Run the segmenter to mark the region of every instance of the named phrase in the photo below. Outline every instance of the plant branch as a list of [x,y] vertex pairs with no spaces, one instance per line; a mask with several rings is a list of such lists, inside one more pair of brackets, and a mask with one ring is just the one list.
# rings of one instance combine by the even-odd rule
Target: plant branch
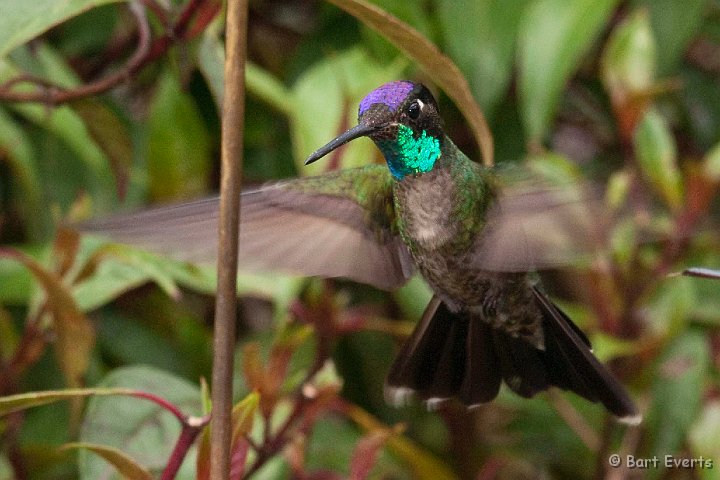
[[186,456],[189,449],[192,445],[198,435],[210,421],[210,415],[206,415],[201,417],[193,417],[191,416],[185,417],[181,420],[182,426],[182,430],[180,435],[171,454],[170,458],[161,476],[161,480],[170,480],[174,479]]
[[132,396],[139,398],[145,399],[153,402],[157,404],[157,405],[173,414],[180,422],[184,424],[188,417],[176,406],[170,402],[163,398],[157,395],[143,391],[137,390],[132,393]]
[[[329,357],[330,351],[327,346],[317,348],[313,362],[296,392],[293,408],[284,423],[273,434],[270,428],[270,418],[265,418],[266,426],[262,445],[257,445],[248,438],[250,445],[256,452],[257,456],[251,466],[247,470],[242,478],[248,478],[256,472],[271,458],[284,448],[290,440],[289,432],[304,416],[307,407],[311,405],[313,398],[305,394],[304,387],[310,383],[314,377],[323,366]],[[318,343],[323,344],[328,342],[321,338]]]
[[11,87],[19,82],[13,78],[0,88],[0,100],[11,102],[41,102],[53,105],[65,103],[82,98],[93,96],[105,92],[127,80],[148,62],[151,51],[151,32],[144,6],[136,2],[130,2],[129,8],[136,20],[138,27],[138,44],[134,53],[124,68],[97,81],[72,89],[68,89],[55,85],[51,85],[44,81],[39,82],[23,74],[23,82],[31,82],[44,88],[30,92],[11,91]]
[[[177,41],[186,39],[186,34],[193,18],[209,0],[190,0],[174,25],[169,25],[163,9],[155,2],[151,0],[129,2],[129,9],[137,21],[138,43],[135,51],[123,68],[93,82],[69,89],[23,73],[0,86],[0,101],[11,102],[38,102],[50,105],[57,105],[104,93],[129,80],[148,64],[160,57]],[[146,13],[146,8],[150,9],[159,17],[161,22],[166,28],[166,33],[153,41],[152,34]],[[30,83],[40,88],[32,91],[16,91],[12,88],[20,83]],[[207,9],[210,19],[218,11],[220,7]],[[205,18],[205,26],[209,19]]]
[[550,389],[545,392],[551,404],[566,423],[586,446],[590,451],[597,452],[600,448],[602,442],[594,430],[585,420],[567,399],[557,389]]
[[[229,0],[227,5],[223,108],[221,123],[221,173],[218,245],[218,290],[216,299],[212,383],[213,416],[210,443],[210,479],[223,480],[229,478],[231,466],[232,428],[232,382],[237,306],[237,276],[240,198],[243,156],[245,65],[247,50],[247,32],[248,0]],[[191,6],[199,3],[191,0]]]

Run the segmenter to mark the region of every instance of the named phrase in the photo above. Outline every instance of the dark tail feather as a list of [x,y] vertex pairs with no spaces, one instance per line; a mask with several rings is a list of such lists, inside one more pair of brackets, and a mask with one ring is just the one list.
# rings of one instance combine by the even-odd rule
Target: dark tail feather
[[552,386],[572,391],[593,402],[600,402],[612,413],[627,423],[638,423],[640,419],[637,409],[623,387],[593,355],[587,339],[571,320],[535,288],[534,295],[543,314],[545,350],[537,349],[526,341],[496,330],[476,315],[451,312],[436,296],[432,299],[416,329],[400,351],[388,375],[386,390],[389,402],[396,404],[405,402],[411,392],[429,402],[456,396],[468,406],[489,402],[496,397],[502,380],[520,396],[529,397]]
[[607,368],[593,355],[586,337],[578,335],[579,330],[566,315],[535,287],[532,288],[535,297],[543,312],[543,324],[545,335],[545,350],[543,354],[547,370],[550,374],[550,384],[572,391],[594,402],[600,402],[621,421],[630,424],[638,424],[641,420],[641,416],[637,408],[625,389]]
[[[466,356],[466,343],[468,336],[468,323],[448,309],[436,296],[432,298],[410,338],[406,341],[398,355],[388,375],[387,386],[388,402],[395,404],[404,403],[408,394],[414,392],[425,400],[447,398],[456,395],[464,376]],[[491,400],[497,394],[497,390],[490,398]]]

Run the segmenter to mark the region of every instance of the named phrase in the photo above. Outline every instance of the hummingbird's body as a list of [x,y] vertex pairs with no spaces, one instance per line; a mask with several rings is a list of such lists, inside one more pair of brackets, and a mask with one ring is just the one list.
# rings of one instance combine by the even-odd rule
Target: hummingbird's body
[[486,216],[494,197],[493,177],[489,170],[469,159],[446,137],[444,151],[433,170],[422,175],[408,176],[396,181],[393,189],[399,234],[408,248],[416,266],[433,290],[452,312],[466,311],[478,316],[494,327],[523,338],[539,347],[544,343],[539,326],[540,312],[534,305],[526,273],[487,271],[473,265],[473,258],[483,234],[486,222]]
[[486,216],[494,197],[493,177],[489,170],[468,159],[449,139],[444,139],[447,147],[433,170],[422,175],[406,177],[394,184],[394,200],[398,218],[398,229],[420,272],[447,306],[453,311],[466,310],[489,313],[499,309],[489,320],[516,332],[513,325],[521,323],[534,324],[540,315],[527,316],[519,307],[523,304],[527,305],[528,296],[519,296],[511,294],[527,281],[526,274],[485,271],[473,266],[473,257],[486,225]]
[[[244,267],[293,270],[308,275],[343,276],[389,290],[399,287],[417,270],[435,293],[420,322],[396,358],[388,376],[387,391],[390,401],[400,403],[410,391],[429,402],[455,396],[468,406],[493,400],[503,380],[515,392],[527,398],[551,386],[570,390],[590,400],[602,402],[612,413],[630,423],[639,421],[637,409],[621,385],[593,355],[586,337],[531,281],[527,272],[541,262],[532,256],[535,237],[542,237],[545,232],[527,232],[522,221],[511,216],[512,210],[538,210],[547,202],[542,195],[508,195],[495,172],[469,160],[443,132],[434,98],[424,86],[404,81],[387,83],[367,95],[360,104],[359,124],[312,154],[305,163],[313,162],[345,143],[360,136],[369,136],[383,153],[388,167],[376,165],[277,183],[243,194],[241,201],[240,264]],[[186,251],[189,258],[212,258],[217,217],[217,201],[213,199],[98,223],[92,227],[129,241],[172,252]]]

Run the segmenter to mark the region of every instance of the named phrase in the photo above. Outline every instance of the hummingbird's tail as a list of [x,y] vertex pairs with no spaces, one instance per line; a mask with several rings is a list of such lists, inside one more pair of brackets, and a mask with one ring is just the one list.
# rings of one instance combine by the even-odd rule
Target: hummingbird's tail
[[414,393],[431,404],[455,396],[468,406],[489,402],[496,397],[502,380],[515,392],[524,397],[530,397],[552,386],[571,391],[591,401],[601,403],[623,423],[639,424],[641,416],[623,386],[593,354],[588,340],[566,315],[538,290],[534,288],[535,298],[542,313],[545,350],[538,349],[526,341],[496,329],[477,315],[465,312],[453,313],[436,296],[432,299],[416,329],[400,351],[388,375],[386,393],[389,401],[394,404],[403,403],[408,395]]

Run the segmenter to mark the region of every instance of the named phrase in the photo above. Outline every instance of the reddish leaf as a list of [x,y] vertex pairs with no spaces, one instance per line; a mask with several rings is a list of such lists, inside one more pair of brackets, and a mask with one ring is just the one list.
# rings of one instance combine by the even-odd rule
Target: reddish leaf
[[25,266],[42,286],[46,294],[48,307],[53,317],[57,339],[55,347],[59,363],[64,375],[68,386],[75,387],[82,385],[82,380],[88,366],[90,353],[94,344],[94,329],[88,319],[78,308],[69,290],[55,273],[48,270],[30,257],[17,250],[3,247],[0,251],[0,256],[15,259]]
[[[433,455],[402,435],[398,434],[387,438],[388,446],[397,456],[405,461],[412,469],[414,478],[439,480],[444,479],[450,480],[456,478],[453,472],[440,460]],[[386,426],[370,414],[358,406],[350,404],[342,404],[341,408],[344,413],[362,428],[371,432],[382,430],[388,430]]]
[[285,380],[290,359],[294,350],[284,345],[277,344],[271,349],[267,370],[266,384],[269,391],[266,393],[277,396]]
[[375,464],[380,450],[390,436],[397,432],[393,430],[384,429],[382,430],[376,430],[371,432],[362,438],[358,443],[353,454],[350,467],[350,480],[363,480],[367,478]]
[[205,30],[207,26],[208,26],[221,10],[222,6],[222,2],[217,0],[209,0],[202,3],[195,15],[192,24],[188,30],[184,33],[183,38],[187,40],[194,38]]
[[59,228],[56,234],[53,249],[56,265],[55,269],[61,276],[67,273],[70,269],[75,261],[79,247],[79,234],[73,230],[65,228]]
[[260,345],[256,342],[252,342],[245,345],[243,349],[243,371],[248,387],[260,393],[260,407],[263,414],[266,418],[271,414],[274,404],[274,399],[267,384],[267,373],[262,361],[260,351]]
[[243,477],[247,455],[249,450],[249,443],[246,439],[242,438],[235,444],[233,446],[231,453],[231,463],[230,480],[239,480]]
[[200,437],[198,445],[198,450],[196,464],[196,476],[197,480],[205,480],[209,479],[210,471],[210,444],[209,437],[210,428],[206,427]]
[[291,343],[281,341],[273,345],[267,367],[263,364],[260,352],[260,345],[254,342],[245,345],[243,356],[243,369],[248,386],[259,393],[261,411],[266,418],[270,415],[278,398],[281,388],[286,379],[287,370],[294,348]]
[[306,450],[306,440],[304,436],[300,434],[293,436],[291,443],[284,449],[284,455],[287,460],[294,477],[298,479],[304,477]]

